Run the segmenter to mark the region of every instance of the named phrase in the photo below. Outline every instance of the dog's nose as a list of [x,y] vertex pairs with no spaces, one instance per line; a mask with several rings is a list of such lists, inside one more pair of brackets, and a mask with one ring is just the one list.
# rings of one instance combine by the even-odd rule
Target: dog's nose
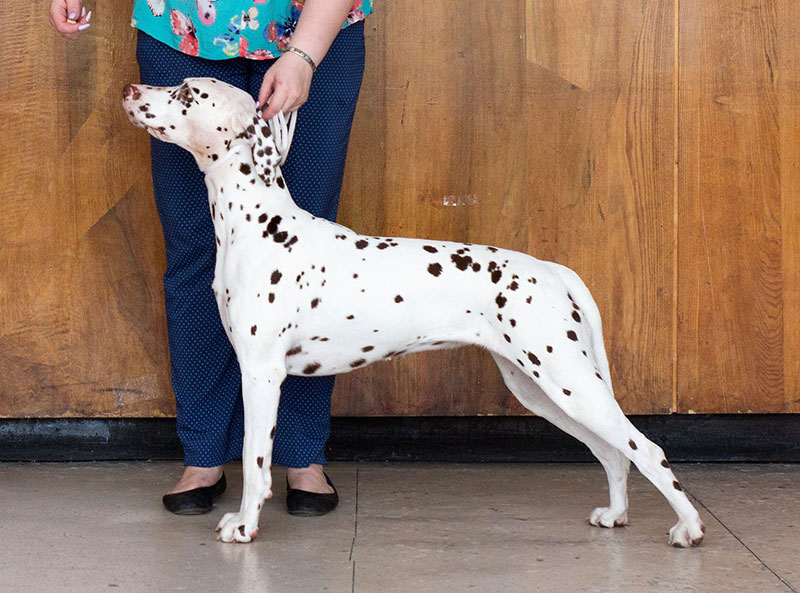
[[126,84],[123,89],[123,98],[130,98],[134,100],[138,99],[140,97],[140,93],[139,89],[135,86],[131,84]]

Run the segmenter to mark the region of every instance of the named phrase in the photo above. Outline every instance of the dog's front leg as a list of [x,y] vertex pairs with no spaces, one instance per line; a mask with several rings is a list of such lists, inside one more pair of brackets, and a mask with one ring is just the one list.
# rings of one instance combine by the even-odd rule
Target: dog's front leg
[[274,365],[250,364],[240,354],[245,431],[242,457],[243,467],[243,489],[241,506],[239,512],[225,514],[217,526],[218,538],[225,542],[249,543],[258,533],[258,520],[263,502],[272,496],[271,485],[271,459],[281,385],[286,376],[286,369],[282,362]]

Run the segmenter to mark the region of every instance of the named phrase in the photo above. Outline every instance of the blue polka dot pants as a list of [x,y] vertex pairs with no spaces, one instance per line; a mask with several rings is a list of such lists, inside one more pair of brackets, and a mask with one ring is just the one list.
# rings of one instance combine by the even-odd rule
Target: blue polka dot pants
[[[173,386],[177,404],[177,430],[184,449],[186,465],[212,467],[240,457],[243,440],[243,410],[240,373],[235,354],[222,327],[212,289],[215,255],[215,242],[204,180],[191,154],[177,146],[151,138],[151,163],[155,199],[164,234],[167,263],[164,285]],[[351,125],[363,73],[364,59],[363,21],[341,31],[314,75],[308,101],[299,110],[297,127],[289,155],[282,171],[297,205],[317,216],[335,220]],[[330,432],[330,401],[334,377],[289,377],[283,383],[273,455],[274,463],[294,467],[305,467],[312,463],[325,464],[324,448]],[[185,55],[139,31],[137,53],[142,83],[157,86],[174,86],[187,77],[213,77],[244,89],[256,99],[263,77],[274,60],[258,61],[243,58],[215,61]]]

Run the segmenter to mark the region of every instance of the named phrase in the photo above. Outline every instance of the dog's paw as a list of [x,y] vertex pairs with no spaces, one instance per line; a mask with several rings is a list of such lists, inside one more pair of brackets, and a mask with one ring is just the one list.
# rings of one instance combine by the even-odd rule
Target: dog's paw
[[681,520],[674,526],[670,529],[669,536],[669,544],[675,547],[686,548],[699,545],[704,538],[705,528],[699,517],[689,522]]
[[246,521],[242,513],[226,513],[217,525],[216,530],[218,532],[217,539],[227,543],[249,543],[257,536],[258,530],[257,521]]
[[592,511],[587,520],[591,525],[606,528],[621,527],[627,525],[628,521],[626,510],[619,510],[606,507],[598,507]]

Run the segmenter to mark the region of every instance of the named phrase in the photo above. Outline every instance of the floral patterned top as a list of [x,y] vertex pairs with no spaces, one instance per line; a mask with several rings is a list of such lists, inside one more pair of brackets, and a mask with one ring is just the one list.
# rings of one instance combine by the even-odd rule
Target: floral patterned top
[[[131,26],[139,29],[158,40],[186,54],[214,60],[241,57],[260,60],[278,58],[289,44],[304,4],[305,0],[134,0]],[[372,10],[372,0],[355,0],[343,28],[350,24],[363,20]]]

